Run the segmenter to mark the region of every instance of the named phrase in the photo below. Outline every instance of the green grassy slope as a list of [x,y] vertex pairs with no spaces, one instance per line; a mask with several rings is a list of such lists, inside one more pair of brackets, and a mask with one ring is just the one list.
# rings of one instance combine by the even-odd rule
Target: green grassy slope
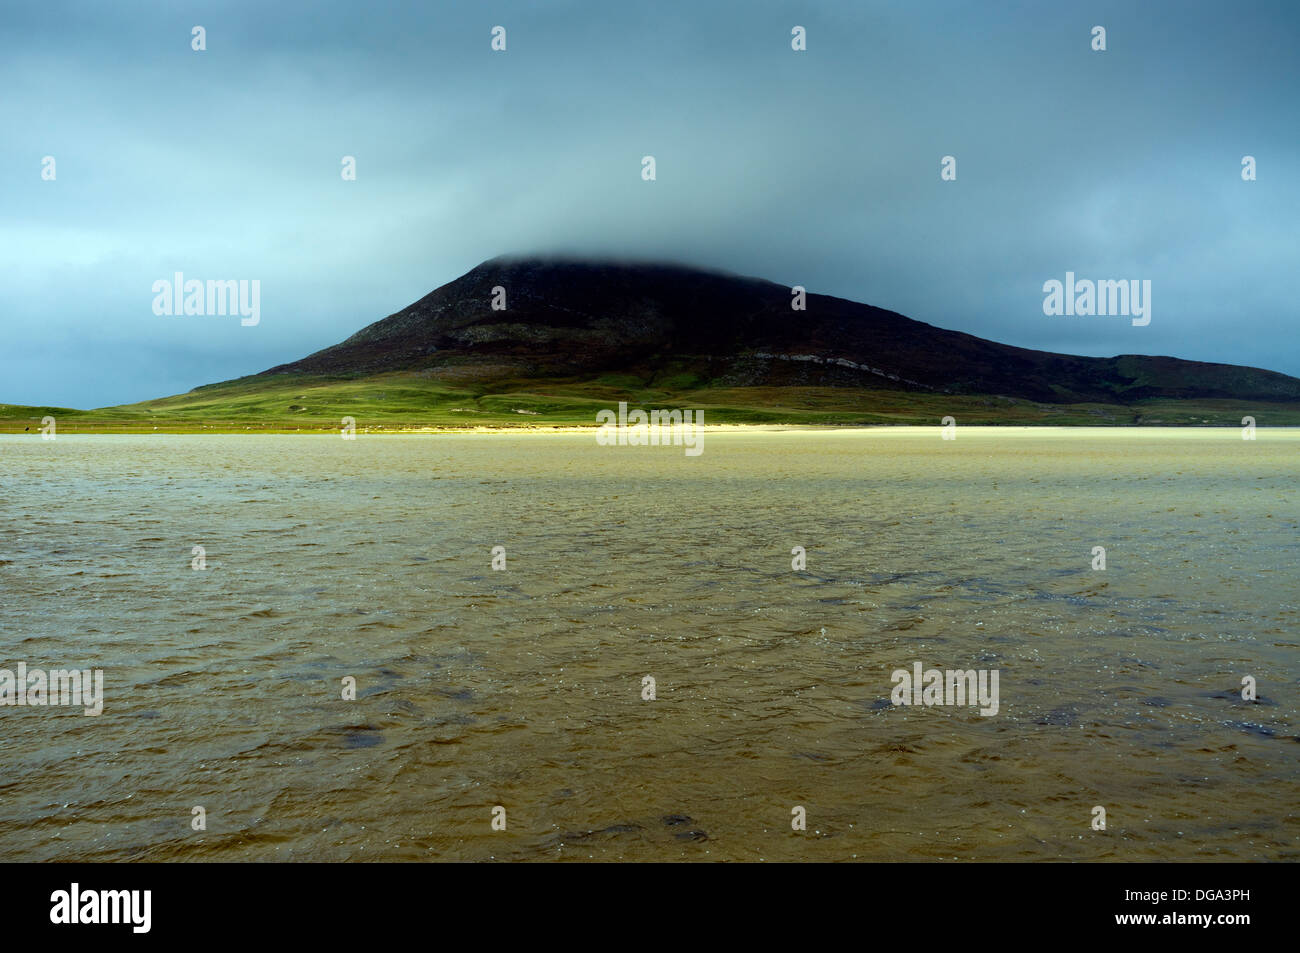
[[59,433],[158,432],[316,432],[336,430],[344,416],[355,417],[358,429],[509,427],[595,425],[596,412],[626,399],[632,407],[703,409],[705,423],[840,425],[937,425],[946,414],[967,425],[1127,425],[1240,426],[1242,416],[1252,415],[1260,426],[1300,426],[1300,404],[1253,401],[1152,399],[1131,404],[1044,404],[1021,399],[834,387],[702,387],[690,375],[644,380],[627,374],[590,380],[498,380],[481,384],[448,383],[425,372],[395,372],[362,378],[344,379],[304,375],[262,375],[204,387],[173,397],[88,411],[0,404],[0,432],[36,432],[44,415],[55,416]]

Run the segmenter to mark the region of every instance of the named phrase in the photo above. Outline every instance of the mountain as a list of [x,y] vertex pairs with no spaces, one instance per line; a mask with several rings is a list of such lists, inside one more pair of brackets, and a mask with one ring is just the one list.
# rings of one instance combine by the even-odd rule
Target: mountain
[[0,431],[35,430],[44,413],[57,416],[60,430],[336,430],[345,415],[364,428],[595,424],[595,413],[625,400],[635,407],[706,409],[709,422],[820,424],[936,424],[948,414],[965,424],[1214,425],[1238,427],[1250,415],[1262,426],[1300,425],[1300,379],[1260,369],[1137,355],[1091,358],[1017,348],[929,325],[880,308],[826,295],[807,294],[805,310],[792,310],[792,289],[771,282],[682,266],[537,258],[501,258],[488,261],[402,310],[369,325],[337,345],[248,377],[199,387],[182,395],[91,411],[0,406]]
[[[964,395],[994,395],[1050,403],[1129,403],[1150,398],[1300,401],[1300,380],[1267,370],[1139,355],[1091,358],[1022,349],[931,326],[880,308],[830,296],[807,294],[805,311],[791,310],[792,289],[766,281],[678,266],[526,258],[490,260],[398,312],[369,325],[341,343],[264,373],[348,376],[423,370],[450,381],[593,379],[609,374],[630,375],[651,384],[659,377],[685,375],[722,387],[859,387]],[[503,290],[505,309],[493,310],[494,290]]]

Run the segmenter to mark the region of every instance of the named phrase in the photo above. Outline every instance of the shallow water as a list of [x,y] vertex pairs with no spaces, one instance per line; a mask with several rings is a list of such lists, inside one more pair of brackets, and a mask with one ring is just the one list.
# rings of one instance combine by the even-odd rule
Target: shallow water
[[[422,859],[1041,860],[1295,859],[1300,856],[1297,634],[1300,601],[1296,431],[1156,430],[963,430],[950,442],[933,430],[707,434],[699,458],[675,448],[599,447],[592,435],[268,436],[0,437],[0,666],[103,668],[105,713],[89,718],[78,708],[0,707],[0,860],[409,860]],[[1001,709],[988,718],[969,707],[893,707],[891,673],[918,661],[936,669],[998,669]],[[1243,675],[1258,679],[1259,703],[1239,698]],[[791,547],[807,547],[807,571],[791,570]],[[807,832],[791,831],[792,807],[807,809]],[[1093,546],[1107,548],[1106,571],[1091,569]],[[206,808],[207,831],[190,829],[194,806]],[[1096,805],[1107,808],[1107,831],[1090,829]],[[193,545],[206,547],[207,569],[191,569]],[[357,678],[357,700],[340,698],[344,676]],[[493,806],[506,808],[507,830],[491,829]],[[490,568],[496,545],[506,547],[506,571]],[[645,675],[656,679],[656,700],[641,699]]]

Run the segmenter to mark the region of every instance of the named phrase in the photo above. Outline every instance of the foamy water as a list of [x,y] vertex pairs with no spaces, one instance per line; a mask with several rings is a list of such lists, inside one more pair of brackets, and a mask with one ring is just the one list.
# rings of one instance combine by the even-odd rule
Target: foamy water
[[[0,665],[104,670],[104,714],[87,718],[79,708],[0,707],[0,857],[7,860],[404,860],[423,859],[1038,860],[1295,859],[1300,853],[1297,681],[1299,432],[1262,430],[1249,442],[1235,430],[962,430],[949,442],[935,430],[707,434],[699,458],[670,447],[598,447],[592,434],[337,436],[0,436]],[[972,707],[894,707],[890,672],[920,661],[926,668],[999,670],[1000,711],[984,718]],[[1240,699],[1242,676],[1258,679],[1259,703]],[[792,547],[806,547],[807,571],[791,570]],[[1106,807],[1107,831],[1091,830],[1093,807]],[[791,831],[793,807],[807,810],[807,831]],[[492,547],[505,546],[506,571],[492,570]],[[193,807],[206,809],[207,831],[191,829]],[[1092,569],[1092,547],[1106,547],[1107,569]],[[206,548],[206,570],[191,569],[193,546]],[[491,829],[495,805],[506,808],[507,830]],[[340,698],[346,676],[357,679],[357,700]],[[657,698],[642,700],[643,677],[655,678]]]

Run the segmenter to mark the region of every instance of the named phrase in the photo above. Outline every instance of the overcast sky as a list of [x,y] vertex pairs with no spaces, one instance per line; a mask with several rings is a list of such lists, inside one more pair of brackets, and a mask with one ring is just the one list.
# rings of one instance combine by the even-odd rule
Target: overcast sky
[[[1160,2],[655,2],[258,3],[7,4],[0,16],[0,402],[90,407],[147,399],[266,369],[338,341],[497,254],[543,251],[665,258],[735,271],[894,309],[918,320],[1026,347],[1083,354],[1148,353],[1262,366],[1300,376],[1296,281],[1300,281],[1300,4]],[[1081,277],[1151,280],[1151,324],[1135,328],[1126,317],[1045,317],[1042,284],[1069,271]],[[259,279],[262,321],[154,315],[152,284],[179,271],[191,279]],[[957,157],[957,181],[940,181],[942,156]],[[807,28],[807,51],[791,51],[792,26]],[[657,181],[642,181],[641,156],[656,157]],[[1242,156],[1256,157],[1258,181],[1242,181]],[[506,52],[490,50],[493,26],[506,27]],[[356,181],[341,179],[342,156],[356,156]],[[1091,50],[1093,26],[1106,27],[1106,52]],[[206,28],[206,51],[191,50],[192,26]],[[42,157],[55,157],[55,180],[42,180]]]

